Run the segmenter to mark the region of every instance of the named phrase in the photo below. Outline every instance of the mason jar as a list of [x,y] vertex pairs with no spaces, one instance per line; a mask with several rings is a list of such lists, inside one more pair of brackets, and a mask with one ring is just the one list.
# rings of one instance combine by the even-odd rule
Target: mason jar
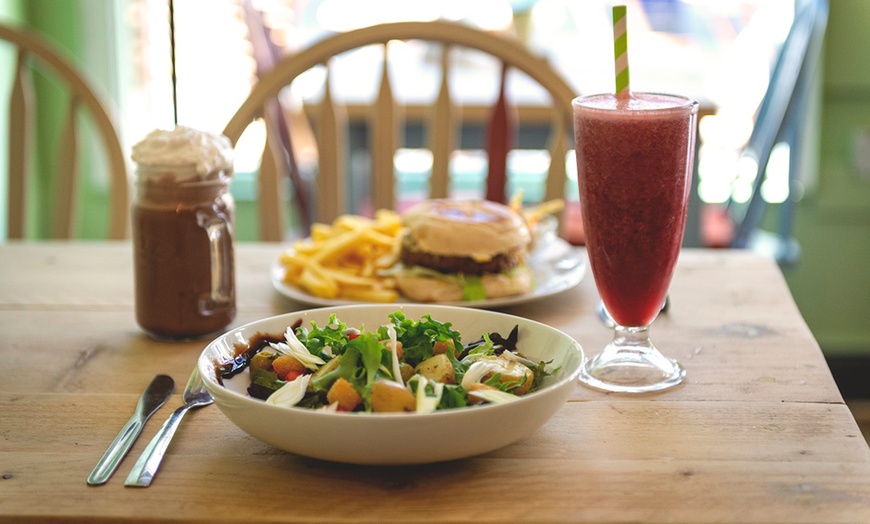
[[131,209],[135,284],[135,306],[137,322],[147,334],[158,339],[181,340],[200,338],[220,332],[230,324],[236,315],[234,261],[234,201],[229,191],[232,168],[215,169],[204,174],[199,172],[195,163],[174,165],[136,165],[135,191]]

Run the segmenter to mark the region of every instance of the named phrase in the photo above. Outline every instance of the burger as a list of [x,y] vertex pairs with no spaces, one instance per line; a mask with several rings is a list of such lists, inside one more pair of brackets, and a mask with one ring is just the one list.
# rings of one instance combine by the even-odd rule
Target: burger
[[408,209],[401,217],[406,230],[401,243],[401,268],[395,273],[396,285],[404,296],[420,302],[448,302],[490,299],[527,293],[532,288],[532,274],[527,264],[528,250],[531,238],[528,226],[521,215],[508,206],[485,200],[432,199],[421,202]]

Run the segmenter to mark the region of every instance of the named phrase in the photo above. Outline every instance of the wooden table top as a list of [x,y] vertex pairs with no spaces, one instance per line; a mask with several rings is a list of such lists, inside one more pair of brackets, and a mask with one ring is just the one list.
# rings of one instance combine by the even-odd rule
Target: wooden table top
[[[143,336],[133,318],[132,247],[126,242],[10,243],[0,248],[0,521],[127,521],[230,522],[357,521],[544,522],[870,522],[870,451],[837,389],[820,350],[794,303],[775,263],[743,251],[684,251],[671,290],[671,308],[652,326],[653,339],[664,352],[684,363],[688,382],[670,392],[638,397],[604,394],[577,385],[566,405],[536,433],[503,449],[468,460],[414,467],[364,467],[329,463],[292,455],[256,441],[232,425],[215,406],[193,411],[184,419],[151,488],[124,488],[123,481],[141,451],[171,411],[181,404],[180,391],[206,342],[160,343]],[[551,299],[504,309],[557,327],[576,338],[591,355],[611,337],[594,315],[597,294],[589,273],[580,286]],[[113,478],[103,487],[86,486],[86,477],[131,412],[143,388],[160,372],[176,379],[176,393],[152,419]],[[281,249],[280,244],[238,244],[237,249],[238,324],[303,308],[272,290],[267,268]]]

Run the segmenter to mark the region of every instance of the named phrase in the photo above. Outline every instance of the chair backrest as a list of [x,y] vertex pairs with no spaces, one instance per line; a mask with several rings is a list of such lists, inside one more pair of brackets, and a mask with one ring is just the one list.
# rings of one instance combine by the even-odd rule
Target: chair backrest
[[[274,145],[270,146],[275,152],[290,181],[293,192],[293,201],[300,224],[300,229],[306,230],[310,228],[313,215],[310,209],[310,192],[303,179],[296,159],[291,126],[300,123],[295,119],[301,116],[288,111],[277,97],[267,103],[264,109],[264,119],[270,139]],[[258,77],[273,69],[283,54],[279,47],[273,42],[271,30],[265,22],[263,13],[255,7],[252,0],[242,0],[242,6]],[[262,217],[284,216],[279,206],[281,202],[267,195],[280,195],[281,188],[278,182],[278,166],[273,164],[274,159],[270,156],[262,161],[259,189],[260,201],[263,207],[259,207]],[[280,220],[264,219],[258,221],[260,238],[272,240],[279,239],[283,234],[283,225]]]
[[486,139],[486,148],[489,158],[488,198],[506,201],[504,173],[507,154],[513,142],[515,108],[505,94],[504,80],[509,69],[519,70],[540,85],[551,99],[550,137],[548,147],[551,160],[544,192],[544,199],[564,198],[567,178],[565,158],[571,143],[573,89],[544,59],[534,54],[518,41],[488,33],[461,24],[438,22],[403,22],[378,25],[329,36],[296,53],[283,58],[261,76],[249,95],[225,127],[224,134],[235,143],[253,120],[265,117],[267,138],[259,176],[261,239],[281,241],[283,233],[281,223],[282,194],[268,178],[281,177],[287,154],[275,146],[283,141],[274,135],[279,126],[269,125],[270,107],[283,89],[308,70],[323,65],[327,71],[323,97],[310,115],[315,123],[319,162],[314,193],[315,221],[329,222],[349,208],[344,195],[348,181],[344,166],[346,157],[346,114],[343,107],[334,101],[329,78],[329,63],[334,56],[365,46],[382,45],[384,58],[380,78],[380,86],[368,118],[368,141],[371,160],[370,209],[397,208],[394,157],[401,143],[402,106],[395,101],[389,67],[389,42],[396,40],[440,43],[440,86],[426,118],[426,134],[433,161],[429,184],[429,198],[450,197],[449,156],[457,146],[461,108],[457,106],[449,81],[451,72],[450,49],[467,48],[490,55],[503,64],[500,94],[492,109]]
[[68,93],[66,113],[60,131],[55,155],[56,169],[54,180],[56,198],[53,203],[50,233],[51,238],[71,238],[74,234],[78,175],[77,168],[80,149],[77,120],[80,109],[89,116],[106,156],[110,187],[108,237],[112,239],[121,239],[127,236],[129,217],[129,187],[125,157],[112,119],[88,82],[55,47],[26,29],[0,24],[0,38],[15,47],[17,53],[9,103],[8,182],[8,238],[13,239],[25,238],[26,232],[28,189],[33,176],[31,142],[36,126],[35,111],[38,101],[32,85],[32,74],[35,67]]
[[759,108],[753,130],[742,155],[752,157],[756,162],[757,167],[752,196],[744,205],[732,200],[728,202],[728,209],[736,225],[731,247],[740,248],[749,247],[760,228],[766,205],[761,192],[765,172],[773,147],[780,142],[786,142],[790,144],[789,181],[791,188],[789,199],[783,203],[780,212],[774,256],[783,264],[794,263],[799,255],[799,249],[791,235],[793,209],[795,203],[794,189],[797,175],[800,171],[800,149],[805,130],[805,120],[811,83],[816,73],[828,16],[828,0],[808,0],[795,15],[792,26],[775,63],[768,88]]

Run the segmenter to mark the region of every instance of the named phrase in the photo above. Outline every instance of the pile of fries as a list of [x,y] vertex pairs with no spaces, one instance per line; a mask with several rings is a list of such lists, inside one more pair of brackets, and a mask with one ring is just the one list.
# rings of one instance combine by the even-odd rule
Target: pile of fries
[[404,229],[399,214],[388,210],[378,210],[373,218],[354,215],[342,215],[331,224],[313,224],[309,238],[295,242],[292,247],[281,254],[279,259],[285,270],[284,281],[314,296],[329,299],[344,299],[369,302],[395,302],[399,296],[393,278],[380,273],[396,264],[400,254],[402,233]]

